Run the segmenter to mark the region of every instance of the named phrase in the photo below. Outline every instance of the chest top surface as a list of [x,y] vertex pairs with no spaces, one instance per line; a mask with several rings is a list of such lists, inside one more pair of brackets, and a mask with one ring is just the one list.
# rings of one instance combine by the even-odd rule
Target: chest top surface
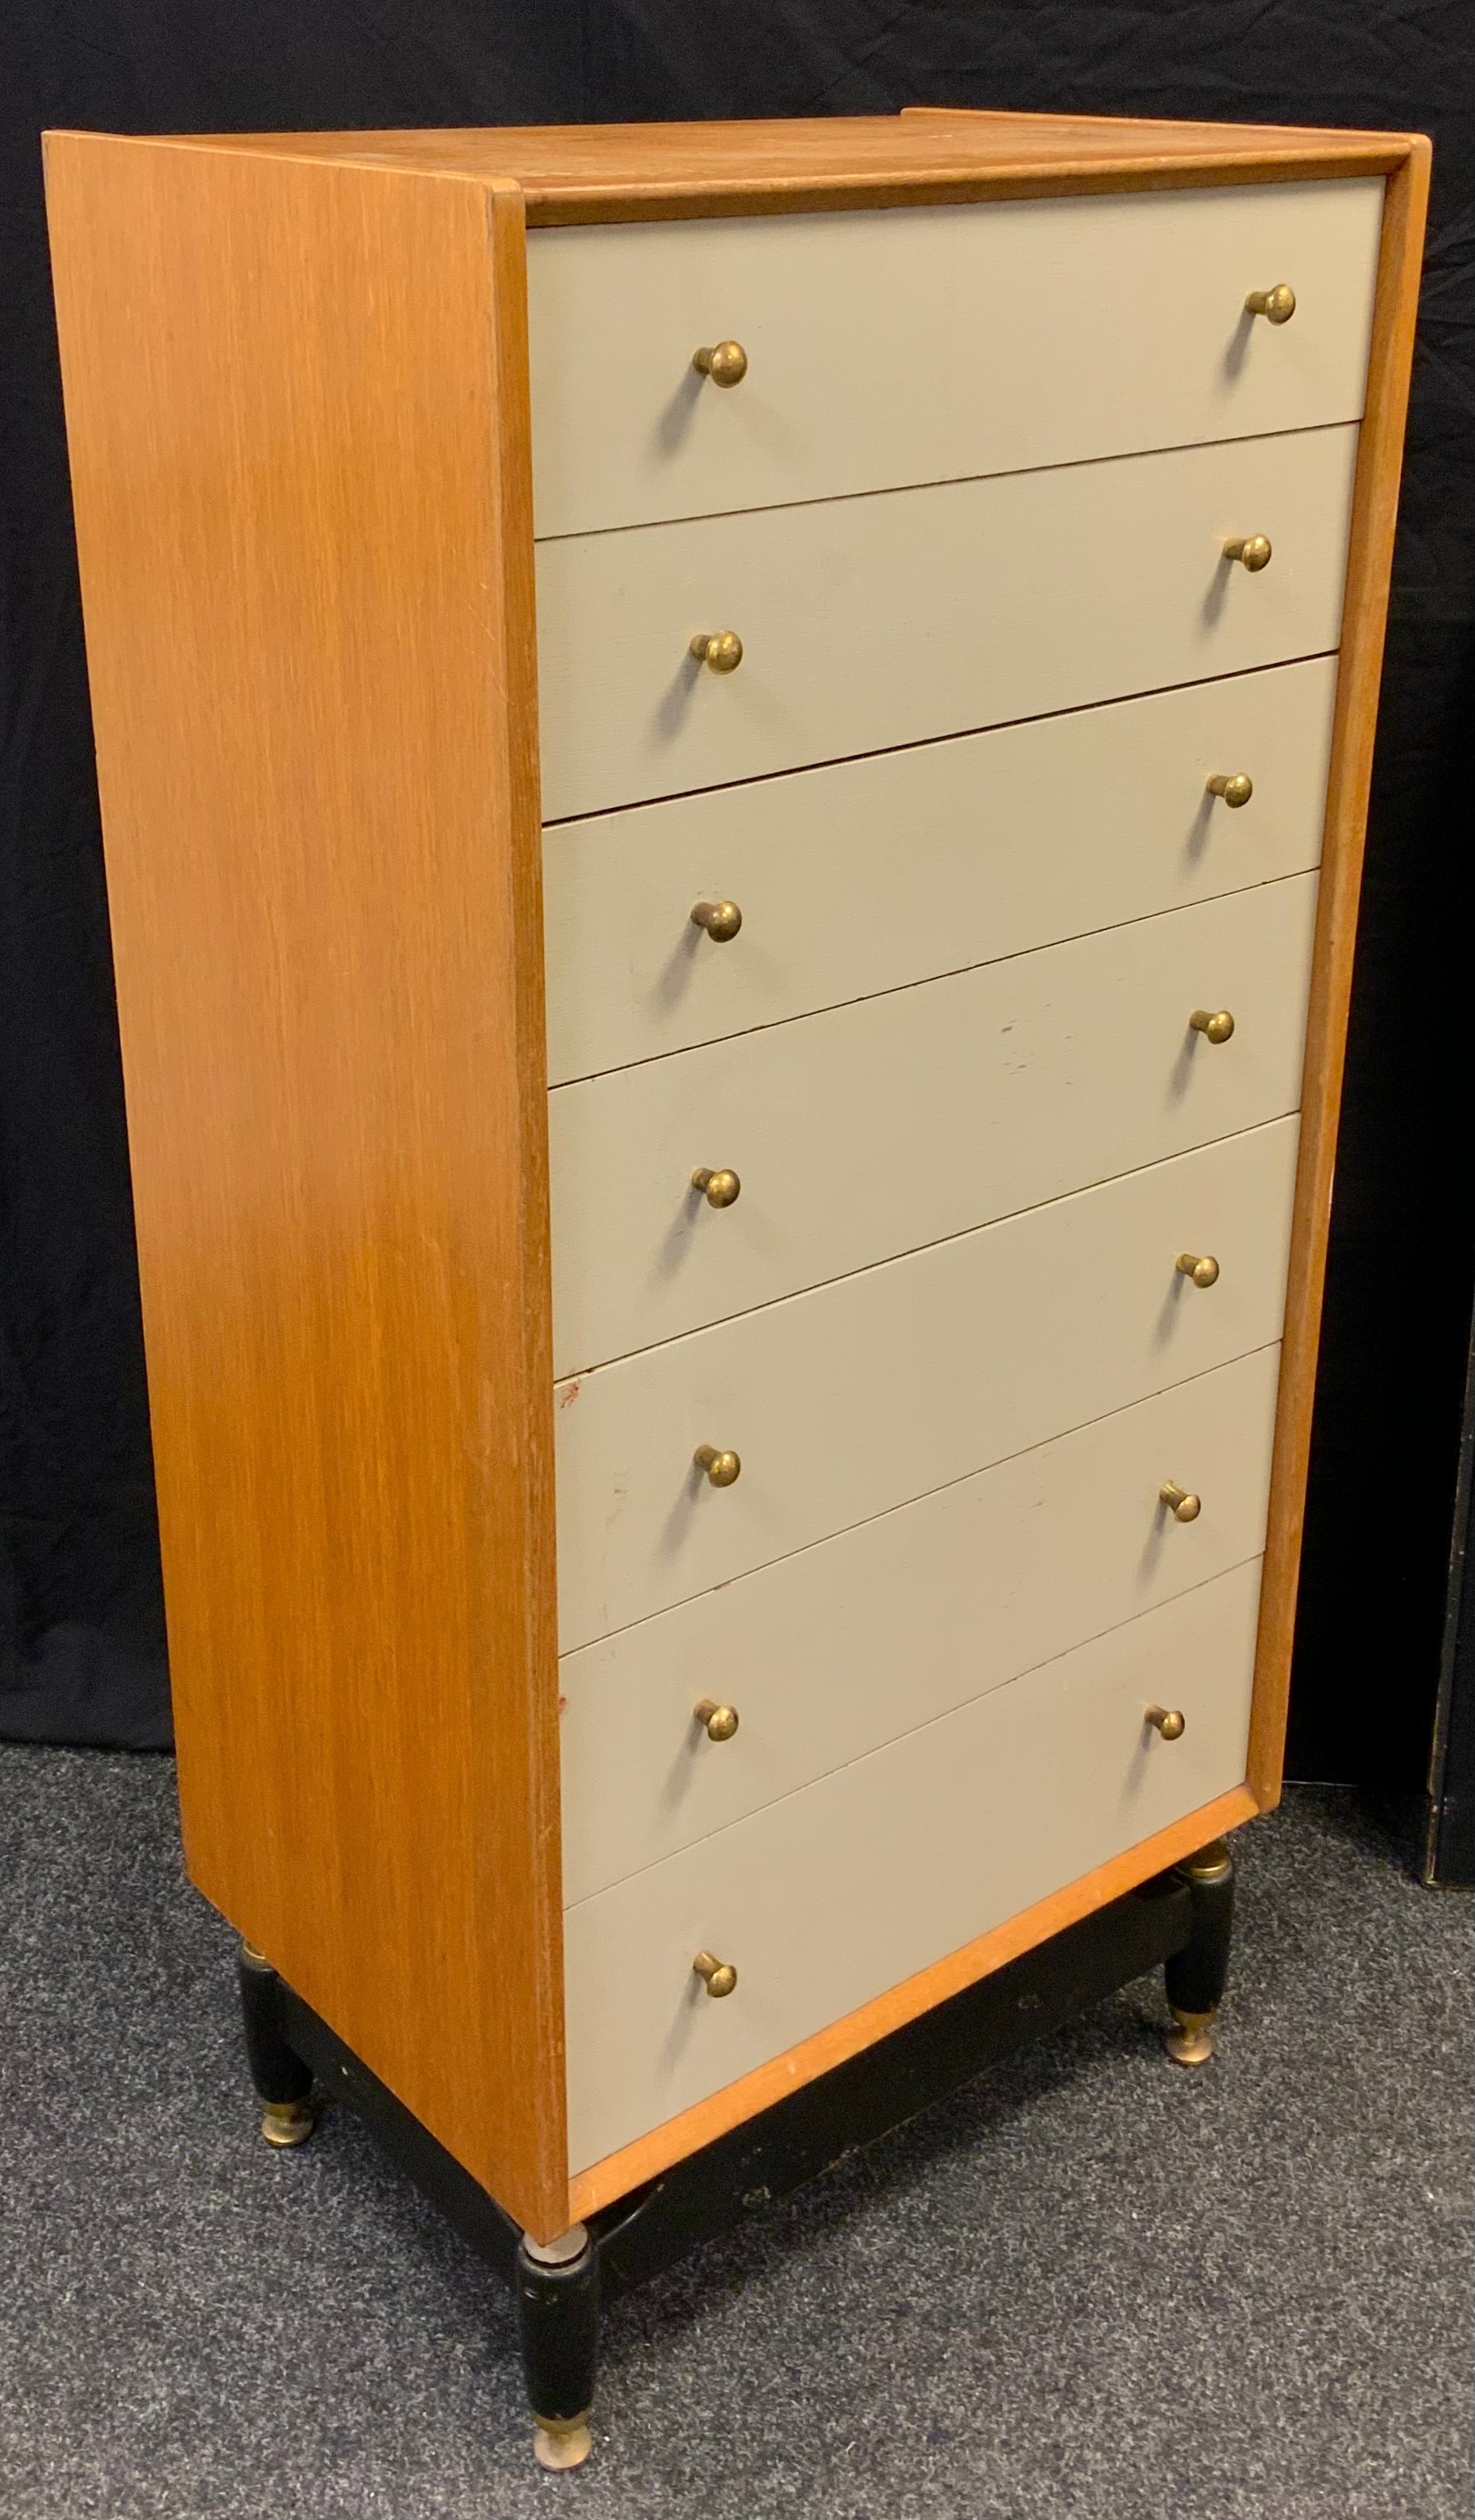
[[1388,132],[917,109],[887,116],[313,133],[181,136],[173,145],[188,149],[457,175],[521,191],[530,225],[795,209],[846,202],[855,206],[1098,190],[1274,180],[1293,171],[1322,175],[1389,173],[1408,158],[1409,137]]

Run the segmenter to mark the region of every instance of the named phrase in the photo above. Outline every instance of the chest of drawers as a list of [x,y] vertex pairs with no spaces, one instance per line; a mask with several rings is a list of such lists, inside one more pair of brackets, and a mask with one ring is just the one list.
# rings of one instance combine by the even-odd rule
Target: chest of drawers
[[1406,137],[924,113],[854,123],[156,142],[52,135],[50,197],[132,1147],[187,1850],[193,1876],[347,2054],[554,2269],[572,2267],[593,2218],[1276,1799],[1336,1115],[1428,153]]

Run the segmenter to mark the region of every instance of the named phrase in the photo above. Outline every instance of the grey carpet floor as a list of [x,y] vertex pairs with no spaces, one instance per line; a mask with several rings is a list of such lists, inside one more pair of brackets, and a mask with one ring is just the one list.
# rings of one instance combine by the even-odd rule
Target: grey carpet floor
[[611,2313],[593,2460],[577,2475],[548,2479],[532,2464],[507,2299],[342,2112],[330,2112],[303,2152],[277,2158],[259,2144],[237,2048],[229,1931],[181,1878],[170,1765],[160,1759],[0,1750],[0,2513],[22,2520],[511,2520],[559,2509],[582,2520],[1468,2520],[1465,2331],[1470,2212],[1469,1902],[1417,1888],[1343,1795],[1303,1790],[1242,1837],[1241,1936],[1220,2057],[1199,2075],[1171,2067],[1151,2033],[1162,1999],[1150,1980],[1127,1992]]

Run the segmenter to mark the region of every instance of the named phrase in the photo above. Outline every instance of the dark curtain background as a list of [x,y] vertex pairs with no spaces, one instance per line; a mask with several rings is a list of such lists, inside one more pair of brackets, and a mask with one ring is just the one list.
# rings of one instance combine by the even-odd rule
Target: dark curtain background
[[909,103],[1423,128],[1436,137],[1434,208],[1378,757],[1319,1392],[1293,1725],[1293,1774],[1417,1780],[1437,1676],[1472,1268],[1470,876],[1475,672],[1475,11],[1463,0],[764,0],[708,12],[667,0],[9,0],[0,42],[4,374],[0,381],[0,660],[4,681],[0,781],[0,1230],[3,1239],[4,1550],[0,1552],[0,1733],[151,1746],[168,1739],[166,1670],[127,1167],[82,641],[43,220],[38,134],[48,123],[149,131],[873,113]]

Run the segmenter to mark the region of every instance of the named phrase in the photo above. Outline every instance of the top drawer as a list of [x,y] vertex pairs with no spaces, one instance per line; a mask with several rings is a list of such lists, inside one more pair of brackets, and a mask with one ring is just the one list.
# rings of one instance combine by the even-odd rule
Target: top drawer
[[[973,205],[544,230],[527,239],[536,534],[550,537],[1348,421],[1362,416],[1383,184],[1375,179]],[[738,385],[722,390],[693,369],[693,352],[731,338],[742,343],[749,365]],[[1245,294],[1282,283],[1295,289],[1296,314],[1279,326],[1246,313]]]

